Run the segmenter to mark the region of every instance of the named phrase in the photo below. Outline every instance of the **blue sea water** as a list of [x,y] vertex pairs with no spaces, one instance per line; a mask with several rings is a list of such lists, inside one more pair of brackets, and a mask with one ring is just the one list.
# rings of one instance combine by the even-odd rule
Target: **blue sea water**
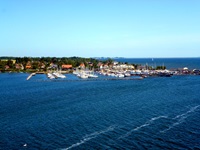
[[26,81],[28,74],[12,73],[0,73],[0,149],[4,150],[13,149],[51,149],[55,150],[70,149],[163,149],[200,149],[200,90],[200,76],[189,75],[187,76],[174,76],[169,78],[155,77],[146,78],[142,80],[98,80],[94,81],[78,80],[71,74],[67,74],[66,80],[55,80],[51,81],[44,75],[38,75],[34,76],[28,81]]

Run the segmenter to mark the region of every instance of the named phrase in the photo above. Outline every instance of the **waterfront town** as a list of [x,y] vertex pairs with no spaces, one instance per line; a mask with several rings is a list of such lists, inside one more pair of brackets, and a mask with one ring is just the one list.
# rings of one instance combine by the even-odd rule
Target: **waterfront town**
[[49,79],[60,78],[66,78],[64,74],[68,73],[72,73],[80,78],[97,78],[99,74],[105,76],[109,76],[113,77],[122,78],[133,76],[139,76],[143,78],[150,76],[170,77],[173,75],[186,75],[190,74],[195,75],[200,75],[200,70],[196,69],[189,70],[187,67],[168,70],[165,66],[156,66],[154,67],[146,65],[136,64],[130,64],[126,62],[123,63],[115,61],[110,58],[104,60],[100,60],[92,58],[69,57],[69,58],[65,57],[61,58],[51,57],[31,58],[31,57],[4,58],[1,57],[0,62],[0,73],[9,72],[9,73],[16,72],[26,72],[31,74],[27,79],[31,78],[32,75],[39,74],[46,74]]

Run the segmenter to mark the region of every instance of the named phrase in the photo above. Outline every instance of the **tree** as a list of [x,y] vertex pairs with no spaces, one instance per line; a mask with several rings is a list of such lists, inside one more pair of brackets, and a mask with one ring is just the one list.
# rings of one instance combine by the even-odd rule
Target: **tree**
[[107,61],[106,61],[108,64],[109,65],[113,64],[113,60],[110,58],[109,57]]
[[33,62],[32,65],[32,69],[38,69],[39,65],[39,62]]
[[13,61],[9,60],[8,60],[6,65],[7,65],[11,68],[13,68]]
[[157,65],[156,70],[165,70],[166,68],[166,66],[158,66]]

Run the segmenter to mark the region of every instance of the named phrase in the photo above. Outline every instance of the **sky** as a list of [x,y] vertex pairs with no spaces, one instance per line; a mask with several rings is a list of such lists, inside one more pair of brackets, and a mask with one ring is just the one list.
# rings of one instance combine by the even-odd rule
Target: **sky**
[[0,56],[13,56],[22,57],[26,56],[37,57],[49,56],[54,57],[69,57],[73,56],[86,57],[120,57],[137,58],[176,57],[200,57],[200,0],[0,0]]

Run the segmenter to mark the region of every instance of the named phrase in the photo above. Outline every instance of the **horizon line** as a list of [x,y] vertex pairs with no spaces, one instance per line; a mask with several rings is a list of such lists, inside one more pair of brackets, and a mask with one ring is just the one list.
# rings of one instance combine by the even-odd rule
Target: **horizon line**
[[5,57],[18,57],[22,58],[25,57],[37,58],[48,57],[52,57],[61,58],[66,57],[68,58],[73,57],[88,58],[113,58],[128,59],[156,59],[161,58],[166,59],[170,58],[168,59],[172,58],[174,59],[177,58],[200,58],[200,56],[196,57],[180,57],[182,56],[178,57],[120,57],[116,56],[112,57],[106,56],[101,56],[89,57],[75,56],[61,56],[63,57],[59,56],[0,56],[0,58]]

